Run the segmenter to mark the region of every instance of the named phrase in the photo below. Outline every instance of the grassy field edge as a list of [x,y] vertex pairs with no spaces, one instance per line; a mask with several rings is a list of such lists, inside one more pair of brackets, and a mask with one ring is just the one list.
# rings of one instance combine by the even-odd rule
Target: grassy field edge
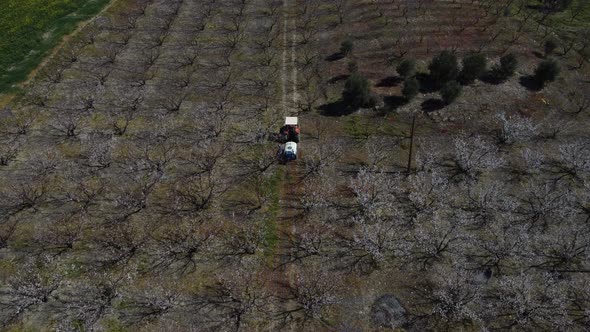
[[36,48],[31,49],[28,55],[21,61],[12,65],[10,69],[3,73],[0,72],[0,94],[7,93],[13,93],[18,91],[18,84],[26,81],[30,73],[34,71],[53,50],[60,45],[65,37],[73,33],[77,28],[80,23],[87,21],[101,12],[112,0],[95,0],[89,1],[77,10],[54,21],[44,32],[51,31],[49,37],[41,41]]

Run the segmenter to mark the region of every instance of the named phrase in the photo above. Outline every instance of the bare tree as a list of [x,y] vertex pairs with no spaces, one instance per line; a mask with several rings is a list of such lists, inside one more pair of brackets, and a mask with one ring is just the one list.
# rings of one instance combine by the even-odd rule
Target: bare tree
[[528,274],[523,272],[519,275],[502,277],[492,284],[496,291],[492,296],[492,310],[489,315],[495,318],[489,327],[503,329],[509,328],[522,329],[543,329],[552,326],[566,329],[571,324],[566,314],[567,304],[566,291],[564,283],[553,276],[548,274]]
[[126,134],[130,124],[137,117],[140,112],[144,98],[140,92],[133,91],[133,92],[124,95],[120,93],[114,93],[113,101],[106,105],[109,109],[105,111],[108,115],[108,121],[113,130],[113,134],[117,136],[121,136]]
[[338,247],[336,257],[339,261],[337,264],[346,269],[362,274],[369,274],[376,270],[384,267],[394,259],[394,250],[401,239],[401,234],[400,230],[394,222],[379,222],[372,224],[357,219],[355,231],[349,235],[345,233],[337,234],[337,243]]
[[492,274],[497,275],[505,275],[513,272],[514,268],[517,268],[526,261],[527,255],[531,252],[529,232],[526,226],[514,225],[509,225],[510,219],[506,222],[496,222],[491,224],[483,229],[479,237],[470,239],[467,243],[469,245],[465,252],[469,262],[468,266],[473,270],[488,271]]
[[431,218],[434,213],[443,209],[448,202],[446,193],[450,189],[448,179],[439,172],[420,172],[409,177],[407,184],[401,183],[391,187],[393,193],[399,202],[397,218],[398,222],[411,226],[423,219]]
[[454,220],[437,213],[431,219],[419,220],[416,224],[412,232],[408,233],[405,238],[400,244],[398,249],[404,265],[416,266],[421,269],[427,269],[435,263],[444,261],[445,260],[462,256],[461,244],[469,240],[469,235],[458,220]]
[[70,139],[74,138],[78,136],[82,128],[84,128],[86,124],[86,117],[84,113],[80,111],[74,110],[70,110],[66,111],[62,111],[58,112],[51,122],[51,126],[60,136],[64,136],[66,139]]
[[590,95],[583,90],[576,90],[571,91],[568,95],[569,99],[573,102],[573,110],[574,114],[579,115],[589,110],[590,108]]
[[231,266],[258,253],[264,249],[265,241],[265,230],[253,221],[249,220],[237,220],[232,223],[233,228],[226,233],[221,235],[223,243],[222,248],[219,249],[218,255],[223,259]]
[[35,267],[34,262],[27,262],[22,265],[20,270],[9,278],[5,286],[0,289],[0,320],[5,327],[16,321],[24,314],[36,307],[47,303],[55,297],[55,293],[62,283],[63,276],[50,270],[45,274],[40,271]]
[[306,156],[305,163],[305,170],[306,176],[311,176],[318,175],[320,176],[329,169],[334,166],[340,155],[342,150],[342,145],[337,142],[326,143],[317,145],[312,148]]
[[92,274],[88,276],[92,281],[85,279],[75,282],[68,282],[64,284],[64,289],[58,292],[50,305],[51,309],[59,320],[58,327],[65,329],[73,329],[77,328],[92,329],[96,328],[100,319],[113,312],[114,301],[120,297],[119,292],[119,287],[124,281],[124,277],[115,275],[97,274]]
[[20,180],[15,183],[13,183],[4,188],[3,196],[1,202],[2,209],[1,210],[5,216],[12,216],[27,210],[35,210],[47,200],[48,182],[46,178],[42,177],[25,180]]
[[343,24],[346,16],[347,14],[348,7],[349,5],[348,0],[333,0],[332,2],[335,10],[338,16],[339,24]]
[[209,230],[202,226],[198,221],[187,220],[180,223],[161,228],[158,234],[152,235],[150,239],[152,243],[148,248],[149,265],[146,272],[157,272],[162,273],[168,271],[176,273],[180,275],[189,274],[196,271],[198,264],[208,260],[206,253],[216,235],[216,230]]
[[18,137],[12,137],[7,139],[0,139],[0,166],[8,166],[11,162],[15,161],[20,150],[21,143]]
[[297,274],[295,281],[292,285],[284,285],[288,290],[288,294],[284,297],[279,297],[279,301],[293,301],[293,307],[286,307],[277,311],[276,316],[282,326],[293,323],[303,327],[307,326],[314,322],[318,322],[324,327],[329,326],[327,309],[339,303],[338,297],[336,295],[341,286],[341,279],[333,275],[328,279],[325,271],[314,271],[314,269]]
[[551,172],[555,176],[554,181],[557,182],[565,179],[569,179],[577,182],[585,179],[590,173],[590,144],[584,140],[576,140],[576,141],[559,145],[557,149],[558,153],[553,159],[548,161],[548,163],[551,168]]
[[205,211],[215,204],[217,199],[227,188],[223,182],[221,175],[214,172],[208,172],[191,175],[183,178],[179,178],[171,189],[172,201],[169,207],[175,214],[180,215],[193,216]]
[[[163,283],[154,283],[148,287],[142,288],[137,287],[126,289],[121,291],[121,297],[127,305],[120,311],[120,318],[125,324],[132,325],[156,319],[161,317],[168,316],[181,309],[181,302],[183,299],[177,289],[169,287]],[[199,307],[201,304],[199,299],[190,298],[186,300],[186,305],[195,306]]]
[[87,135],[89,137],[83,141],[83,151],[81,154],[82,160],[80,164],[91,169],[95,169],[98,170],[110,167],[113,161],[112,157],[113,143],[109,136],[104,137],[104,136],[97,133]]
[[209,288],[207,297],[204,300],[207,306],[216,309],[216,314],[208,320],[213,321],[216,328],[221,328],[228,327],[235,331],[247,330],[250,322],[261,321],[266,316],[269,297],[263,287],[264,277],[250,271],[243,269],[238,269],[237,271],[217,276],[215,284]]
[[497,148],[487,142],[480,136],[475,136],[470,138],[456,138],[454,141],[454,149],[451,157],[453,177],[464,175],[469,179],[474,179],[483,171],[496,169],[503,165],[504,161],[497,153]]
[[493,182],[485,185],[479,184],[474,187],[469,187],[465,189],[467,195],[462,195],[457,199],[460,210],[457,211],[461,218],[470,224],[477,227],[486,226],[496,221],[503,211],[511,209],[507,206],[505,198],[508,194],[503,183],[499,182]]
[[522,142],[533,138],[537,133],[537,128],[530,119],[517,116],[513,116],[507,117],[505,113],[498,113],[495,117],[497,120],[499,127],[495,133],[497,144],[506,145],[514,144],[516,142]]
[[542,233],[535,237],[532,247],[535,252],[534,258],[533,267],[550,271],[575,272],[589,271],[590,267],[587,262],[590,255],[590,246],[588,230],[586,226],[571,219],[562,219],[557,227],[552,227],[546,232]]
[[571,298],[572,304],[568,311],[569,315],[575,324],[582,327],[587,326],[590,321],[590,312],[587,310],[590,306],[590,286],[586,278],[579,278],[572,283],[569,293],[569,297]]
[[[295,263],[303,262],[313,258],[323,258],[330,259],[331,249],[333,244],[330,238],[334,231],[332,226],[321,219],[314,222],[310,222],[309,226],[296,228],[287,238],[288,244],[285,249],[286,253],[283,257],[283,262],[280,267]],[[315,218],[311,220],[317,220]]]
[[556,220],[560,220],[570,215],[573,211],[568,202],[571,196],[570,189],[557,188],[550,184],[545,184],[537,182],[532,182],[523,186],[517,196],[520,202],[514,211],[517,217],[516,220],[524,223],[529,229],[538,228],[545,230]]
[[460,266],[437,267],[427,280],[420,280],[417,285],[410,287],[415,302],[420,304],[411,313],[414,318],[416,325],[425,329],[448,330],[467,328],[481,322],[484,315],[485,292],[483,284],[479,280],[477,272],[463,270]]
[[62,216],[55,216],[56,220],[51,222],[49,227],[41,229],[38,229],[34,237],[35,247],[31,248],[33,252],[38,252],[38,254],[44,254],[51,255],[54,257],[59,256],[73,250],[76,244],[83,241],[83,233],[86,229],[83,217],[76,215],[66,215]]

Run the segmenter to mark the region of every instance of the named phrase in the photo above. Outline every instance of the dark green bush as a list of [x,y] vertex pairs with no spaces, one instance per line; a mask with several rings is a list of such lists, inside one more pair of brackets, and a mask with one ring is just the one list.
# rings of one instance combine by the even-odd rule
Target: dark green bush
[[347,56],[352,53],[352,52],[354,48],[354,44],[352,40],[350,39],[345,39],[341,44],[340,48],[340,52],[343,56]]
[[440,87],[444,86],[447,82],[455,80],[458,76],[459,70],[457,58],[452,52],[448,51],[442,51],[440,54],[433,58],[429,66],[430,74],[432,80],[436,87]]
[[399,63],[397,67],[396,66],[396,70],[400,76],[401,77],[405,79],[409,77],[411,77],[415,75],[415,62],[414,60],[406,59]]
[[492,75],[494,79],[499,80],[505,80],[510,77],[513,76],[516,69],[518,65],[518,61],[515,55],[510,53],[500,58],[500,65],[495,65],[492,69]]
[[557,44],[554,40],[547,40],[544,45],[544,49],[545,57],[552,55],[558,45]]
[[357,109],[361,107],[370,107],[374,105],[375,99],[371,94],[369,83],[365,78],[361,76],[357,73],[353,73],[347,80],[345,84],[345,88],[342,94],[342,98],[345,104],[353,109]]
[[455,81],[451,81],[446,83],[440,92],[442,98],[445,103],[445,104],[449,105],[450,104],[460,96],[462,89],[461,85],[457,82]]
[[516,70],[516,69],[518,65],[518,61],[515,55],[511,53],[504,56],[500,59],[500,68],[504,74],[508,77],[512,76]]
[[560,69],[559,65],[554,60],[550,59],[551,60],[546,60],[540,63],[536,69],[533,77],[536,82],[542,87],[548,82],[554,81],[557,77],[559,75]]
[[409,101],[415,97],[418,94],[419,90],[419,84],[416,78],[415,77],[411,77],[407,79],[406,79],[403,86],[402,93],[404,97],[407,101]]
[[467,84],[471,83],[480,77],[484,74],[487,68],[487,60],[484,54],[480,53],[475,53],[465,56],[462,61],[463,67],[460,76],[462,81]]

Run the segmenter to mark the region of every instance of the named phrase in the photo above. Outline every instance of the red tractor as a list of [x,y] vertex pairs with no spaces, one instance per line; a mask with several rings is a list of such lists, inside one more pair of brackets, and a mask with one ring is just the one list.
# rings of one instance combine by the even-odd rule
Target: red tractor
[[285,124],[280,130],[279,135],[279,142],[283,144],[288,142],[292,142],[299,143],[300,129],[298,123],[298,117],[286,117]]
[[279,144],[279,150],[277,154],[278,159],[283,163],[297,159],[297,145],[300,140],[299,136],[300,134],[300,130],[297,117],[286,117],[285,124],[280,130],[278,136],[277,140]]

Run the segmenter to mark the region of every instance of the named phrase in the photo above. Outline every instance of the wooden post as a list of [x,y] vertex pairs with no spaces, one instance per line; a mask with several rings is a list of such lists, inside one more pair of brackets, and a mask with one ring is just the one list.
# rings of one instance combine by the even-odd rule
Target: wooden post
[[411,171],[412,155],[413,150],[414,134],[415,130],[416,114],[414,114],[413,117],[411,130],[410,137],[410,143],[407,168],[407,172],[409,175]]

